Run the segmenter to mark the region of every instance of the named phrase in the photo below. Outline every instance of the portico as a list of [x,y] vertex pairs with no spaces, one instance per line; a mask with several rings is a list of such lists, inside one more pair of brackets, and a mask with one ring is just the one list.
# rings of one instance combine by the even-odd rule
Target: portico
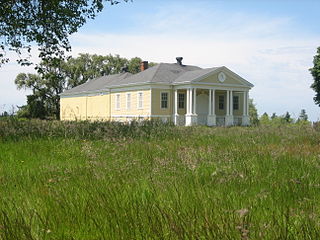
[[[231,88],[225,88],[194,86],[189,86],[185,88],[177,87],[174,90],[174,112],[173,117],[175,125],[182,125],[189,126],[196,125],[219,126],[225,126],[240,125],[244,126],[249,125],[249,93],[247,89]],[[184,105],[181,101],[181,94],[185,94],[185,112],[181,111],[181,107]]]

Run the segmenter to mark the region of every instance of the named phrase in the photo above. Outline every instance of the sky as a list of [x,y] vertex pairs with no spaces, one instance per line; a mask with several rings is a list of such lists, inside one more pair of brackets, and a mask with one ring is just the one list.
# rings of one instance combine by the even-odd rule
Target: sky
[[[93,20],[88,21],[78,32],[70,37],[72,49],[72,56],[76,57],[79,53],[102,54],[100,55],[117,54],[125,58],[139,57],[146,61],[159,62],[175,62],[176,56],[182,56],[184,64],[195,65],[205,68],[220,66],[225,66],[255,85],[250,92],[250,98],[253,98],[260,115],[264,113],[282,115],[288,111],[292,117],[297,118],[301,109],[305,109],[311,121],[320,120],[320,107],[315,105],[313,99],[315,94],[310,87],[313,81],[308,69],[313,66],[313,57],[316,53],[316,49],[320,46],[320,30],[319,19],[320,0],[221,0],[134,0],[132,2],[124,3],[113,6],[106,5],[104,10]],[[26,95],[31,92],[16,89],[14,82],[16,75],[21,72],[35,72],[31,67],[22,67],[13,61],[0,68],[0,112],[7,110],[11,111],[13,106],[26,104]],[[34,50],[33,55],[34,61],[38,61]]]

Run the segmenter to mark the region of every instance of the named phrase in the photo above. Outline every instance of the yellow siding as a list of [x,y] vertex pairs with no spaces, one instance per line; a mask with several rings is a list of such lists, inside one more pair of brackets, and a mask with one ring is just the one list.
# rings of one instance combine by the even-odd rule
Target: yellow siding
[[87,97],[70,97],[65,98],[61,98],[60,101],[60,116],[61,120],[86,120],[87,113],[86,112],[86,101]]
[[60,103],[60,112],[61,120],[93,120],[91,121],[98,120],[109,120],[109,94],[104,95],[93,96],[73,97],[65,97],[61,98]]
[[[174,97],[172,93],[172,90],[162,89],[152,89],[152,95],[151,93],[152,99],[152,115],[171,115],[172,113],[172,105]],[[161,92],[168,92],[168,108],[162,109],[161,106],[161,102],[160,98],[161,96]]]
[[[149,90],[136,90],[134,91],[120,92],[116,92],[111,94],[111,112],[112,116],[115,116],[114,119],[121,120],[123,121],[127,120],[125,116],[129,116],[129,118],[133,118],[141,116],[142,117],[149,116],[151,112],[150,107],[150,95],[151,91]],[[143,105],[141,109],[138,108],[138,94],[141,92],[143,95]],[[116,97],[119,93],[120,97],[120,108],[116,110]],[[127,94],[129,93],[131,94],[130,109],[127,109]],[[119,117],[122,116],[124,117]]]
[[105,120],[109,119],[109,113],[110,115],[109,106],[110,108],[109,99],[109,94],[105,95],[95,96],[88,96],[87,99],[87,116],[88,120],[93,120],[91,121],[100,120]]
[[[220,73],[215,73],[217,74],[214,74],[200,81],[200,82],[215,83],[221,83],[218,79],[218,74]],[[225,84],[236,84],[240,85],[239,84],[243,85],[240,81],[235,79],[231,77],[229,76],[231,75],[226,74],[226,80],[222,83]]]

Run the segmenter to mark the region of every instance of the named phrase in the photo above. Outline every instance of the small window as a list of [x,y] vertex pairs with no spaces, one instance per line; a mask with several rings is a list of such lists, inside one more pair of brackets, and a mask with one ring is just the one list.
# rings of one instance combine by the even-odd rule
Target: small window
[[140,92],[138,94],[138,109],[142,109],[143,107],[143,94],[144,93]]
[[224,97],[225,96],[221,95],[219,97],[219,110],[224,110]]
[[161,95],[161,108],[164,109],[168,108],[168,93],[166,92],[162,92]]
[[126,97],[127,95],[126,102],[126,107],[128,110],[131,109],[131,93],[127,93]]
[[116,110],[119,110],[120,108],[120,94],[116,94],[115,98],[116,96],[115,105]]
[[185,107],[185,94],[183,93],[179,93],[178,96],[178,108],[180,109],[184,109]]
[[233,96],[233,110],[239,110],[239,96]]

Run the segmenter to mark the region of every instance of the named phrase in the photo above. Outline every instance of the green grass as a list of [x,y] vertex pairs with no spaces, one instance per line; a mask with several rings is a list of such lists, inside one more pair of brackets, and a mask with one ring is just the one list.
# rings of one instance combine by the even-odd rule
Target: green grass
[[145,123],[140,126],[129,126],[113,123],[97,123],[15,122],[0,122],[0,162],[0,239],[82,239],[86,240],[93,239],[320,239],[320,133],[307,126],[271,126],[250,128],[215,128],[201,127],[181,128],[155,123]]

